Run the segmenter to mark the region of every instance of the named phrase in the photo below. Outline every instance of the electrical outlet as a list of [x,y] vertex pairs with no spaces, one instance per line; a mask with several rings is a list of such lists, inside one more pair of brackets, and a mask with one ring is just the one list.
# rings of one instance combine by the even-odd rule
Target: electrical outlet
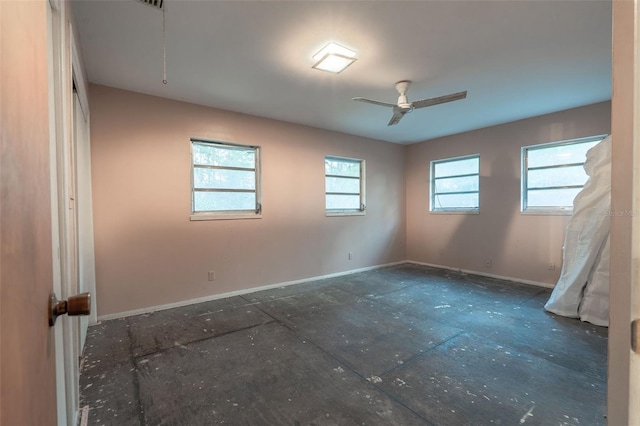
[[444,255],[444,249],[440,249],[439,251],[439,255],[442,256]]
[[555,263],[553,262],[549,262],[548,267],[547,269],[550,270],[555,270],[556,266],[555,268]]
[[353,254],[354,253],[350,252],[348,254],[348,259],[351,260],[353,259]]
[[486,261],[485,259],[485,267],[487,268],[491,268],[492,266],[492,261],[491,259],[487,259]]
[[215,281],[216,278],[215,271],[209,271],[208,274],[208,281]]

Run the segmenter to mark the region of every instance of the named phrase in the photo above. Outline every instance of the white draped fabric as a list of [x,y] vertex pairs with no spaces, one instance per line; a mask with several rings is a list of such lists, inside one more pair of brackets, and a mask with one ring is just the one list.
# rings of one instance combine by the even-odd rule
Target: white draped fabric
[[611,176],[611,135],[588,151],[584,167],[589,178],[581,192],[574,198],[573,213],[566,231],[561,274],[550,298],[545,305],[545,310],[559,315],[581,319],[597,325],[608,326],[609,306],[609,247]]

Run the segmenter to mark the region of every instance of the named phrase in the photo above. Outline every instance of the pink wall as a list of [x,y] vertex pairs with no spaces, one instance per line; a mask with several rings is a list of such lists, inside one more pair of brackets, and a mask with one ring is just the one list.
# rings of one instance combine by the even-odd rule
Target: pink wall
[[[481,272],[535,282],[555,284],[560,272],[564,232],[569,216],[520,214],[520,199],[521,147],[529,145],[610,133],[610,101],[447,137],[408,146],[406,179],[407,191],[407,256],[409,260]],[[480,213],[475,215],[467,214],[429,214],[429,165],[432,160],[480,153]],[[491,269],[485,266],[486,260],[491,260]],[[549,263],[555,263],[555,270],[549,270]]]
[[[330,274],[405,260],[415,261],[550,284],[557,280],[562,262],[562,247],[568,216],[528,215],[520,214],[520,147],[525,145],[610,133],[610,101],[411,145],[404,146],[154,97],[92,84],[90,91],[95,244],[98,314],[104,316],[262,286]],[[263,219],[190,222],[190,137],[257,145],[262,146]],[[431,214],[428,210],[429,161],[468,154],[480,154],[481,166],[480,214]],[[324,213],[324,190],[323,159],[326,154],[366,159],[367,165],[367,216],[326,217]],[[215,270],[216,280],[209,283],[206,272]],[[491,259],[491,269],[484,266]]]
[[[405,260],[405,146],[179,102],[96,85],[90,85],[93,192],[98,314],[102,316],[256,287]],[[262,146],[263,219],[200,221],[190,221],[190,137]],[[352,217],[326,217],[324,211],[324,155],[335,155],[365,159],[367,176],[367,215]],[[216,271],[216,281],[208,282],[207,276],[210,270]],[[348,260],[348,252],[353,252],[353,260]]]

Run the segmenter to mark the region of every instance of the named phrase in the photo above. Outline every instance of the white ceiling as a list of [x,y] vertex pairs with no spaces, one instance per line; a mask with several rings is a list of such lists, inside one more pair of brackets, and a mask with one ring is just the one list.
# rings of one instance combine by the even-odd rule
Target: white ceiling
[[[137,0],[81,0],[73,3],[88,79],[94,83],[239,112],[405,144],[407,144],[611,99],[611,1],[272,1],[222,1],[166,0],[167,85],[163,85],[162,12]],[[386,127],[392,110],[350,100],[357,96],[396,102],[395,81],[410,79],[409,101],[468,90],[467,99],[414,111],[395,126]],[[359,60],[338,76],[311,68],[312,56],[331,40],[358,51]]]

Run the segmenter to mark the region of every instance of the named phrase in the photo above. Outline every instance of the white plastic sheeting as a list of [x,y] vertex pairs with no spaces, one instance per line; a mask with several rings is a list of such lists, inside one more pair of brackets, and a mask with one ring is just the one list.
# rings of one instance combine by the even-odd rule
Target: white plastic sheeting
[[566,231],[561,274],[550,298],[545,305],[546,310],[559,315],[581,319],[597,325],[608,326],[609,308],[609,244],[611,184],[611,137],[610,135],[587,152],[584,167],[589,178],[582,190],[575,198],[573,204],[573,213]]

